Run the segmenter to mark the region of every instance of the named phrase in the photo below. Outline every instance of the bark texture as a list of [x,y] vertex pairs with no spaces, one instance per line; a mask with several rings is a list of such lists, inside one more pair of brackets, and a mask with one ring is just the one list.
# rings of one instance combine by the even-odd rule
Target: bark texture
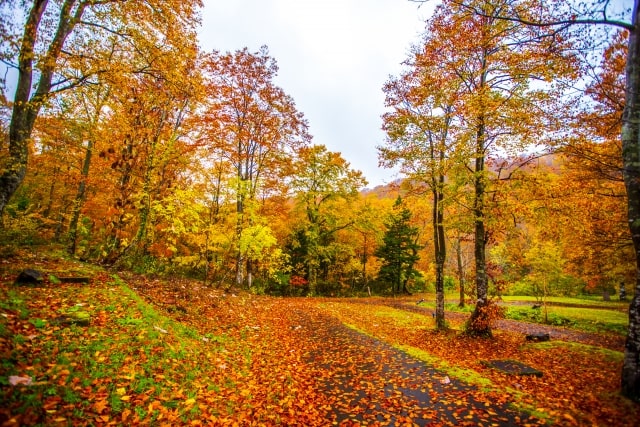
[[636,254],[636,274],[635,293],[629,307],[629,326],[626,340],[621,385],[622,393],[633,400],[640,401],[640,98],[640,41],[638,37],[639,29],[640,0],[635,0],[632,18],[632,29],[629,36],[628,54],[626,68],[625,108],[623,113],[622,134],[624,177],[628,198],[628,217],[630,230]]

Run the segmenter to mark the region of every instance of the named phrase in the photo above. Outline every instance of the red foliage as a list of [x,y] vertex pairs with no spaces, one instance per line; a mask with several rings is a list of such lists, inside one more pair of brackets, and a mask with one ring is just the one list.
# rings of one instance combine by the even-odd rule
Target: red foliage
[[295,275],[290,278],[289,283],[291,286],[298,287],[303,287],[307,285],[308,281],[304,278],[300,276]]

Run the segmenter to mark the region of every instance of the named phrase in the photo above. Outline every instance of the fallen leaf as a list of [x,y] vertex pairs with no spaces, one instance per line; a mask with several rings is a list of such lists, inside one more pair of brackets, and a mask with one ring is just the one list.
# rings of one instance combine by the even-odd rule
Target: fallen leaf
[[21,377],[23,376],[9,376],[9,383],[14,386],[19,385],[28,385],[26,386],[32,385],[33,381],[31,377],[27,376]]

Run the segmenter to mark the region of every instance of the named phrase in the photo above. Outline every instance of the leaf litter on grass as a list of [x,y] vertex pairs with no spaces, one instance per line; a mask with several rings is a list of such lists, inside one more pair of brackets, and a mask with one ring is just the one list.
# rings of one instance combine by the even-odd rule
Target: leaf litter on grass
[[[2,273],[0,332],[1,366],[0,379],[14,375],[32,378],[33,385],[1,386],[0,420],[2,424],[147,425],[442,425],[537,425],[547,418],[558,425],[594,424],[631,426],[638,415],[637,405],[626,405],[616,393],[615,370],[589,358],[589,353],[525,345],[518,334],[498,334],[494,340],[472,340],[453,334],[433,333],[430,317],[390,312],[378,316],[374,304],[368,309],[345,300],[290,299],[259,297],[234,290],[234,294],[183,279],[162,279],[123,274],[119,278],[98,271],[89,285],[46,284],[40,288],[12,288],[11,274]],[[542,379],[508,378],[482,366],[480,359],[513,358],[540,368],[545,374]],[[451,366],[492,382],[474,381],[472,388],[447,371],[426,372],[433,363],[425,364],[377,340],[429,354]],[[56,325],[49,321],[78,303],[92,317],[89,326]],[[514,401],[543,417],[538,419],[519,415],[519,410],[503,411],[504,406]],[[376,339],[348,330],[341,323],[350,323]],[[54,261],[41,263],[48,273],[56,271]]]

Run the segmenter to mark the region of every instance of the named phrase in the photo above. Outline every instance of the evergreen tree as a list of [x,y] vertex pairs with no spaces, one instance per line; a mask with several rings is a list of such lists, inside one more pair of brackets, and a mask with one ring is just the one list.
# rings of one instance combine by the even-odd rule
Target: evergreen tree
[[407,286],[408,280],[419,275],[418,271],[413,268],[419,257],[417,253],[421,247],[417,244],[418,228],[410,225],[411,213],[403,204],[400,196],[394,204],[394,211],[385,224],[387,229],[383,239],[383,245],[376,250],[375,255],[383,260],[378,277],[381,280],[392,284],[392,293],[401,292],[409,293]]

